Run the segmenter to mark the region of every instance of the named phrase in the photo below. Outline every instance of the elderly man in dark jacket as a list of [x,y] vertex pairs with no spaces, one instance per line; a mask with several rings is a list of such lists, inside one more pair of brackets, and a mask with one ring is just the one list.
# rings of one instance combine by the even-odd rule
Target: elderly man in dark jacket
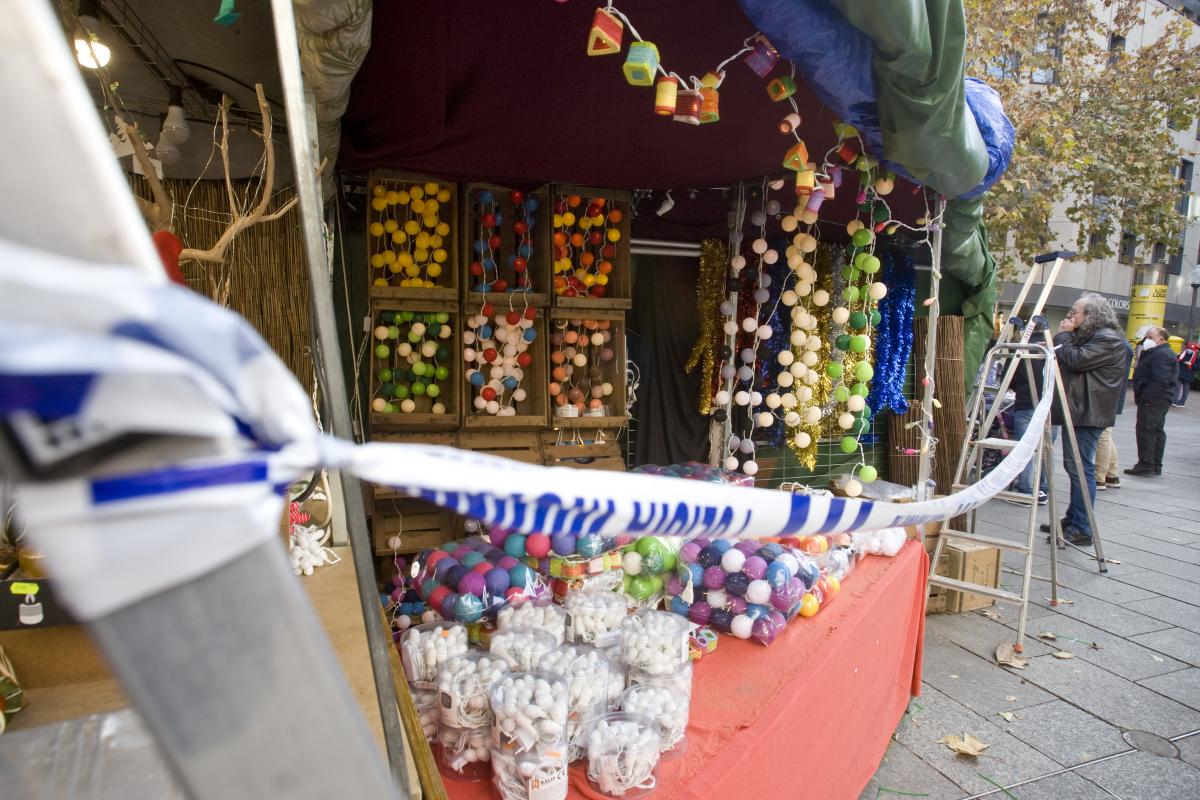
[[[1093,505],[1096,493],[1094,460],[1098,441],[1103,430],[1114,425],[1119,399],[1124,390],[1128,351],[1115,313],[1102,295],[1086,294],[1073,304],[1054,339],[1055,351],[1065,390],[1067,403],[1084,475],[1078,474],[1070,436],[1064,436],[1063,464],[1071,483],[1071,498],[1063,524],[1063,534],[1067,541],[1077,545],[1091,545],[1092,533],[1086,510],[1084,491]],[[1066,422],[1061,408],[1055,407],[1056,422]],[[1042,529],[1049,533],[1050,525],[1043,525]]]
[[1137,407],[1136,434],[1139,462],[1133,467],[1124,471],[1129,475],[1143,477],[1162,475],[1162,461],[1166,439],[1164,427],[1166,417],[1174,395],[1177,381],[1178,367],[1175,355],[1167,343],[1168,332],[1160,327],[1153,327],[1147,331],[1132,379],[1135,403]]

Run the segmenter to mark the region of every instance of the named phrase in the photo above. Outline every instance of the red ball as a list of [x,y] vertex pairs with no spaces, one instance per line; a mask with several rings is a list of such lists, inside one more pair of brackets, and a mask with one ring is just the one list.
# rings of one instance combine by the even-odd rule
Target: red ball
[[513,601],[525,597],[525,592],[523,587],[513,586],[506,590],[505,595],[506,601],[511,603]]
[[496,359],[498,354],[495,348],[486,348],[483,353],[485,361],[489,363],[494,362]]
[[590,244],[595,245],[600,245],[603,240],[603,236],[601,232],[594,230],[589,234],[589,240]]
[[495,390],[491,386],[486,386],[481,390],[480,395],[484,400],[489,401],[495,400],[497,395]]
[[518,257],[514,258],[513,265],[514,270],[519,273],[525,271],[527,267],[527,261],[523,258]]
[[555,254],[555,258],[560,260],[568,257],[569,253],[567,248],[564,246],[556,246],[554,249]]
[[606,296],[606,287],[598,284],[591,286],[591,295],[598,298]]
[[606,259],[611,259],[615,256],[616,250],[615,246],[611,244],[607,244],[602,248],[601,253],[602,257]]
[[491,249],[495,250],[500,248],[502,243],[502,238],[498,235],[492,235],[489,240],[489,245]]
[[495,219],[495,215],[492,213],[486,213],[482,215],[481,224],[485,227],[494,227],[496,223]]
[[551,545],[550,537],[542,533],[535,533],[529,535],[526,540],[526,551],[528,555],[539,559],[547,556],[550,551]]
[[451,593],[451,589],[449,587],[442,585],[433,590],[427,600],[428,604],[435,607],[440,607],[446,596],[447,596]]
[[501,278],[493,282],[492,290],[496,292],[503,292],[507,290],[508,284],[506,280]]
[[521,319],[521,313],[514,310],[508,312],[505,318],[508,325],[513,326],[517,325]]
[[425,560],[424,565],[425,569],[431,571],[436,565],[440,561],[444,558],[449,556],[448,552],[438,549],[431,552]]
[[480,313],[484,316],[491,318],[495,312],[494,306],[489,302],[485,302],[482,307]]
[[496,566],[486,561],[485,562],[481,562],[471,569],[472,571],[482,575],[485,574]]
[[586,216],[591,217],[597,216],[602,212],[599,206],[593,204],[588,206]]
[[517,364],[523,368],[531,367],[532,361],[532,356],[527,351],[517,356]]
[[524,198],[524,194],[521,192],[516,190],[512,190],[509,195],[510,202],[515,205],[521,203]]
[[537,318],[537,309],[533,307],[525,308],[524,315],[525,319],[534,320]]
[[528,230],[528,226],[523,220],[519,220],[514,223],[513,228],[515,233],[519,235],[524,235]]
[[480,262],[476,261],[471,263],[469,268],[472,275],[477,276],[482,276],[484,272],[483,266]]
[[560,198],[555,200],[554,207],[555,213],[560,214],[564,213],[567,207],[565,199]]

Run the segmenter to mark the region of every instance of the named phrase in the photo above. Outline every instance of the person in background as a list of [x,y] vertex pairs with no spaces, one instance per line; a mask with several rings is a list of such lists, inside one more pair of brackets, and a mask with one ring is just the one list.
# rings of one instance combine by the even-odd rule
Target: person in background
[[1137,361],[1132,380],[1135,403],[1137,407],[1136,436],[1139,460],[1134,467],[1125,470],[1125,474],[1142,477],[1162,475],[1162,462],[1166,439],[1164,424],[1178,381],[1178,366],[1175,356],[1166,342],[1168,334],[1163,327],[1151,327],[1143,341],[1143,350]]
[[[1128,351],[1115,313],[1103,296],[1089,292],[1074,303],[1059,328],[1054,343],[1082,472],[1076,466],[1076,454],[1070,436],[1064,434],[1063,463],[1070,480],[1071,498],[1063,524],[1063,537],[1073,545],[1084,546],[1092,544],[1092,533],[1087,511],[1089,502],[1094,504],[1096,490],[1095,475],[1096,446],[1102,432],[1114,424],[1119,397],[1124,385]],[[1065,413],[1055,398],[1055,423],[1066,423]],[[1049,534],[1051,526],[1046,523],[1041,529]]]
[[1197,360],[1200,355],[1200,345],[1194,342],[1189,342],[1184,347],[1177,358],[1178,368],[1178,379],[1176,392],[1173,405],[1181,408],[1185,406],[1197,364]]
[[[1040,359],[1028,361],[1028,369],[1025,363],[1019,362],[1010,385],[1015,397],[1012,407],[1013,433],[1016,439],[1021,439],[1027,430],[1036,404],[1033,397],[1035,391],[1040,397],[1043,387],[1045,361]],[[1032,479],[1035,463],[1032,459],[1014,481],[1013,490],[1019,493],[1029,495],[1033,494]],[[1043,469],[1037,499],[1038,505],[1046,505],[1049,482],[1048,470]],[[1030,342],[1036,343],[1044,341],[1044,327],[1036,323],[1031,335]],[[1030,386],[1029,375],[1032,370],[1034,385]]]
[[[1104,429],[1097,446],[1095,469],[1097,490],[1114,489],[1120,488],[1121,484],[1118,473],[1119,465],[1119,455],[1115,442],[1112,437],[1112,427]],[[1122,414],[1127,391],[1128,380],[1123,383],[1119,396],[1116,415]],[[1133,351],[1126,342],[1125,349],[1127,355],[1123,375],[1128,377],[1133,357]]]

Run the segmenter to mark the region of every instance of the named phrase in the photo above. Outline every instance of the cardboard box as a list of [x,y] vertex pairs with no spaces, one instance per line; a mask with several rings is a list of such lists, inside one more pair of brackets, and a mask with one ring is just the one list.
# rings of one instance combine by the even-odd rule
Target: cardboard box
[[[966,542],[959,542],[945,547],[944,551],[950,555],[949,575],[959,580],[978,585],[994,588],[999,585],[1001,558],[999,549]],[[951,592],[954,612],[964,612],[992,606],[995,601],[987,597],[970,593]]]

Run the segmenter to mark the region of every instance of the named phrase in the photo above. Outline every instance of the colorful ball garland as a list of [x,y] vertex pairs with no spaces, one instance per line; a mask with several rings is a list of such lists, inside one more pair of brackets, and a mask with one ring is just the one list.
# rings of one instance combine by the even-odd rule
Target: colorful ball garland
[[473,392],[472,407],[476,412],[499,416],[517,416],[517,405],[527,399],[527,391],[521,386],[526,370],[533,365],[533,356],[528,350],[538,336],[534,324],[538,314],[537,309],[530,307],[521,310],[497,310],[492,303],[483,303],[479,314],[468,317],[466,322],[468,330],[463,334],[463,360],[467,365],[465,377]]
[[398,184],[376,183],[372,188],[371,209],[379,215],[368,226],[368,233],[372,237],[374,253],[370,257],[374,285],[422,288],[435,288],[453,267],[448,261],[453,232],[451,223],[445,220],[453,215],[452,189],[434,181],[406,186]]
[[373,332],[375,343],[373,353],[377,361],[375,373],[379,384],[370,405],[374,413],[414,413],[422,406],[427,406],[429,413],[444,415],[449,412],[441,396],[450,376],[450,356],[449,341],[453,334],[449,313],[443,312],[383,311]]
[[613,394],[617,384],[612,373],[616,352],[612,346],[613,334],[612,320],[580,319],[560,319],[553,322],[549,392],[555,415],[560,417],[609,416],[609,399]]
[[484,188],[477,191],[473,199],[475,204],[475,218],[478,222],[478,230],[472,242],[473,259],[468,268],[474,282],[471,288],[473,292],[519,292],[532,291],[532,282],[529,271],[529,265],[534,255],[533,230],[537,224],[538,198],[516,190],[508,192],[508,200],[514,210],[513,229],[513,251],[503,261],[512,280],[502,276],[499,252],[503,241],[497,230],[506,222],[493,190]]
[[554,201],[553,229],[554,289],[556,295],[567,297],[605,297],[607,292],[623,233],[618,226],[624,218],[624,212],[604,197],[592,197],[585,205],[581,195],[559,195]]

